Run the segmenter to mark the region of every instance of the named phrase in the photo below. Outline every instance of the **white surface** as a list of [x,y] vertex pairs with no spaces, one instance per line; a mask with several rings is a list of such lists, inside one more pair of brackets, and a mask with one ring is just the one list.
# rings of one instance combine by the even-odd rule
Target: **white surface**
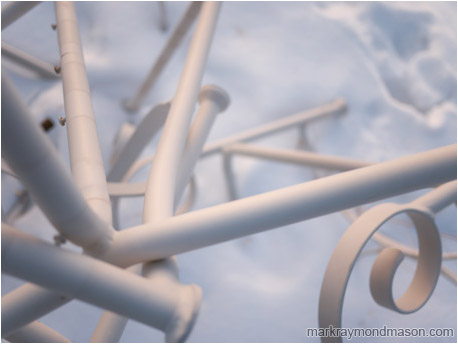
[[[314,150],[323,153],[377,162],[446,145],[456,142],[456,3],[423,3],[253,3],[236,2],[223,4],[203,83],[213,83],[226,89],[231,97],[231,105],[216,121],[209,140],[227,136],[343,96],[349,104],[348,114],[337,119],[328,118],[307,127],[307,136]],[[203,288],[204,300],[200,315],[189,341],[234,341],[295,342],[320,340],[306,337],[306,328],[317,326],[318,299],[322,278],[331,253],[348,224],[340,213],[178,256],[183,283],[197,283]],[[170,99],[174,94],[189,44],[189,36],[178,50],[137,116],[126,115],[120,103],[129,97],[143,79],[167,38],[157,27],[159,8],[158,3],[95,2],[76,5],[103,158],[107,170],[114,136],[123,122],[129,120],[136,123],[156,104]],[[372,300],[369,290],[369,274],[375,255],[368,253],[357,262],[350,281],[344,305],[343,325],[347,327],[438,327],[455,329],[455,338],[397,338],[390,341],[456,341],[456,287],[442,276],[428,304],[416,313],[403,316],[380,307]],[[52,3],[43,3],[2,32],[2,40],[53,64],[58,62],[57,34],[49,26],[55,22]],[[244,158],[235,158],[234,165],[239,196],[243,197],[309,180],[315,175],[312,170]],[[88,341],[102,311],[94,307],[75,301],[41,320],[74,341]],[[22,91],[38,121],[48,115],[54,119],[63,114],[62,89],[60,82],[43,82],[15,75],[13,79]],[[196,209],[226,202],[220,157],[212,157],[198,164],[196,170],[198,193]],[[55,232],[35,206],[15,224],[23,230],[50,240]],[[161,341],[164,336],[159,332],[130,320],[122,339],[128,342]],[[141,223],[142,199],[121,201],[122,227]],[[439,230],[456,235],[456,207],[449,207],[437,216]],[[408,259],[401,266],[395,280],[395,292],[402,292],[414,272],[415,261]],[[293,148],[297,141],[295,130],[261,141],[271,147]],[[178,2],[165,5],[172,26],[178,21],[188,4]],[[388,230],[392,236],[412,245],[412,231],[401,226]],[[55,126],[59,148],[68,163],[65,127]],[[2,293],[11,290],[22,282],[7,277],[2,279]],[[422,193],[397,197],[396,202],[407,202]],[[456,248],[455,242],[445,238],[444,251]],[[145,180],[148,172],[143,170],[136,180]],[[150,155],[155,150],[152,144],[147,150]],[[457,271],[455,262],[446,264]],[[367,248],[378,247],[372,243]]]

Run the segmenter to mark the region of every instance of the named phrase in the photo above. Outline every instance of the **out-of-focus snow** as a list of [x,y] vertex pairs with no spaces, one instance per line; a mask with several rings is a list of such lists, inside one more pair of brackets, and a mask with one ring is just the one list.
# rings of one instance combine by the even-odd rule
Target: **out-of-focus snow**
[[[343,97],[349,105],[345,115],[316,122],[305,127],[309,143],[317,152],[378,162],[454,143],[456,139],[457,70],[456,3],[434,2],[315,3],[295,2],[228,2],[223,5],[204,77],[204,84],[215,83],[228,91],[232,101],[227,111],[218,117],[210,136],[210,141]],[[291,342],[320,341],[306,336],[306,329],[317,327],[318,300],[321,283],[330,255],[349,223],[341,214],[337,213],[231,242],[180,255],[179,260],[182,281],[202,286],[204,298],[199,318],[189,340],[197,342]],[[185,60],[189,39],[180,47],[137,115],[127,115],[120,104],[135,91],[171,33],[158,30],[159,4],[148,2],[78,2],[76,6],[104,161],[108,170],[113,138],[124,121],[136,123],[156,104],[172,98]],[[369,272],[376,255],[368,251],[356,264],[346,294],[343,316],[344,327],[369,327],[454,328],[455,338],[364,338],[373,341],[433,341],[456,342],[457,305],[456,286],[441,276],[432,297],[420,311],[409,315],[401,315],[380,307],[372,300],[369,290]],[[49,25],[55,22],[52,3],[43,3],[2,32],[2,40],[53,64],[58,64],[57,36]],[[312,170],[243,158],[234,158],[234,168],[239,196],[244,197],[307,181],[316,175]],[[102,311],[76,300],[41,319],[73,341],[88,341]],[[55,119],[64,113],[61,82],[45,82],[10,72],[38,121],[47,116]],[[198,196],[195,209],[226,202],[220,156],[202,160],[196,168]],[[50,240],[55,232],[36,206],[15,223],[18,228]],[[162,333],[131,320],[122,338],[124,342],[163,341]],[[122,224],[124,228],[141,222],[142,198],[121,201]],[[456,209],[453,205],[437,215],[440,231],[456,235]],[[408,285],[415,269],[415,261],[407,260],[400,268],[394,281],[399,295]],[[263,140],[262,144],[294,149],[298,133],[294,130]],[[168,20],[173,28],[186,8],[187,3],[174,2],[166,4]],[[414,234],[408,228],[392,226],[387,232],[406,243],[415,245]],[[68,161],[65,128],[54,128],[54,138],[63,157]],[[3,275],[2,295],[20,285],[21,281]],[[423,193],[418,192],[392,199],[397,202],[406,202]],[[456,242],[444,238],[444,250],[456,250]],[[144,156],[155,152],[152,144],[145,151]],[[135,180],[145,179],[148,172],[142,171]],[[456,262],[445,263],[456,272]],[[370,242],[368,249],[378,247]],[[4,179],[3,189],[10,183]]]

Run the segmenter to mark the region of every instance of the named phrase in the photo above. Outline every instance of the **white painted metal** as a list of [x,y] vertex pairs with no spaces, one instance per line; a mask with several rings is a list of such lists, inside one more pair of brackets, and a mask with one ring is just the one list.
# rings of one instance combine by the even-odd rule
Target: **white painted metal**
[[15,343],[70,343],[70,340],[56,331],[52,329],[40,322],[36,321],[28,325],[13,333],[5,338],[8,342]]
[[371,165],[372,163],[365,162],[347,158],[338,157],[303,151],[271,148],[257,146],[250,144],[234,144],[224,148],[224,152],[228,154],[233,154],[253,157],[288,163],[339,171],[346,171],[364,167]]
[[114,232],[111,227],[92,212],[76,187],[65,165],[52,144],[40,128],[32,121],[27,108],[20,98],[11,82],[3,71],[2,81],[2,155],[48,218],[63,235],[71,241],[91,251],[96,252],[106,249],[109,245]]
[[112,223],[111,206],[107,189],[105,172],[99,144],[93,111],[89,85],[85,67],[74,6],[73,2],[56,2],[55,4],[61,63],[61,71],[63,84],[66,121],[71,167],[73,176],[85,199],[93,211],[106,223]]
[[171,35],[170,38],[152,67],[143,83],[133,97],[124,103],[125,109],[132,112],[136,112],[151,88],[159,77],[163,70],[190,28],[198,14],[201,7],[201,2],[195,1],[191,3]]
[[45,78],[54,79],[59,78],[59,76],[56,72],[54,66],[22,51],[6,43],[2,42],[1,45],[1,49],[2,57],[5,57],[26,68],[33,71],[40,76]]
[[[189,7],[141,88],[128,105],[135,111],[200,11],[200,16],[172,105],[162,104],[154,108],[123,148],[109,175],[111,182],[126,181],[151,158],[135,161],[144,146],[160,128],[169,112],[153,162],[147,183],[107,183],[102,161],[73,3],[57,2],[56,11],[72,172],[77,187],[49,140],[32,120],[25,105],[6,76],[2,74],[2,156],[52,223],[65,237],[84,248],[92,257],[67,251],[20,232],[6,224],[2,224],[2,271],[37,284],[27,284],[2,297],[2,336],[12,341],[68,342],[67,338],[35,320],[69,301],[74,297],[106,309],[92,337],[91,342],[111,342],[119,340],[129,317],[164,331],[167,341],[184,341],[191,330],[199,308],[201,293],[199,286],[183,286],[179,280],[175,254],[215,244],[419,189],[445,184],[406,205],[386,204],[375,207],[362,215],[344,235],[328,265],[320,298],[320,326],[340,326],[343,299],[349,274],[364,244],[372,237],[391,247],[382,251],[375,263],[371,275],[371,293],[378,304],[401,313],[415,312],[427,301],[434,288],[441,269],[440,263],[447,255],[441,253],[439,235],[432,216],[452,202],[456,202],[456,145],[446,147],[374,165],[363,162],[311,153],[265,148],[243,144],[297,126],[303,135],[303,126],[310,121],[344,112],[346,105],[341,98],[331,103],[215,142],[202,148],[216,115],[227,107],[230,97],[216,86],[204,87],[199,96],[200,105],[193,122],[191,122],[220,5],[216,2],[194,3]],[[355,170],[179,216],[172,217],[198,158],[223,153],[226,174],[230,177],[230,158],[236,154],[336,170]],[[110,224],[112,220],[109,192],[115,197],[145,195],[143,225],[115,232]],[[414,222],[420,242],[418,251],[394,244],[376,232],[380,226],[399,213],[407,213]],[[405,253],[418,258],[418,268],[411,286],[399,300],[394,300],[391,283],[397,267]],[[2,8],[2,29],[35,5],[11,3]],[[175,214],[182,213],[191,207],[195,189],[191,187],[187,202]],[[21,59],[39,69],[40,64],[28,57]],[[443,272],[456,282],[456,275],[442,268]],[[6,50],[20,60],[22,55]],[[337,341],[341,338],[323,338]],[[232,197],[236,197],[233,184]]]
[[225,111],[229,104],[229,96],[222,88],[212,85],[207,85],[202,88],[199,95],[199,109],[192,123],[184,147],[183,156],[178,169],[175,193],[175,208],[180,200],[186,186],[189,182],[195,165],[200,156],[205,142],[215,119],[218,114]]
[[[379,205],[367,211],[354,222],[340,240],[328,264],[321,288],[319,307],[319,328],[335,327],[340,329],[344,296],[349,278],[354,265],[363,248],[375,232],[393,217],[403,213],[410,217],[417,232],[419,246],[418,265],[413,279],[410,286],[400,298],[395,300],[393,296],[392,285],[395,272],[404,257],[403,253],[395,248],[385,248],[376,259],[371,272],[370,287],[372,295],[375,301],[382,306],[400,313],[411,313],[416,311],[426,303],[435,287],[440,271],[442,256],[440,237],[434,221],[434,214],[456,200],[457,190],[457,184],[456,180],[441,186],[412,202],[404,205],[389,203]],[[324,342],[341,342],[341,337],[322,337]]]
[[304,220],[420,189],[430,187],[455,179],[456,175],[457,154],[456,145],[441,148],[350,171],[270,192],[231,202],[172,218],[159,224],[145,224],[117,233],[112,245],[103,256],[121,266],[128,266],[139,262],[157,259],[215,244]]
[[[196,102],[199,89],[219,10],[220,4],[216,2],[207,2],[203,6],[191,44],[177,90],[172,102],[155,155],[148,180],[145,196],[143,218],[143,223],[158,223],[174,214],[174,198],[177,177],[179,178],[178,169],[186,140],[186,136]],[[202,292],[196,286],[196,292],[188,295],[193,298],[185,301],[193,307],[192,316],[184,327],[189,327],[185,332],[189,332],[193,324],[193,319],[197,316]],[[110,330],[114,325],[124,321],[117,316],[111,316],[105,313],[102,325],[106,330]],[[170,282],[170,289],[178,288],[180,284],[177,278],[172,279],[168,276],[172,273],[165,268],[160,276]],[[175,265],[175,258],[168,258],[164,264],[169,265]],[[193,151],[187,153],[191,160],[195,160],[194,148]],[[203,109],[207,104],[204,100]],[[207,112],[210,116],[214,111]],[[215,100],[208,102],[212,105]],[[183,178],[190,177],[186,174]],[[156,279],[151,282],[156,284]],[[188,172],[188,166],[186,166],[186,172]],[[202,115],[197,117],[198,121]]]
[[[116,313],[109,311],[104,311],[96,327],[92,336],[91,337],[90,342],[95,343],[112,343],[119,342],[126,326],[128,321],[128,318]],[[130,273],[139,274],[141,271],[141,266],[138,264],[127,269]]]
[[202,155],[207,156],[219,152],[224,148],[234,143],[251,141],[257,139],[295,127],[330,115],[336,115],[344,113],[346,109],[346,104],[342,97],[331,102],[300,113],[277,120],[258,127],[217,141],[210,144],[205,147]]
[[219,2],[205,2],[202,8],[178,87],[171,106],[153,161],[148,180],[144,206],[144,222],[158,221],[173,214],[175,187],[177,173],[186,138],[186,134],[196,102],[206,60],[210,46],[220,6]]
[[7,337],[19,330],[25,329],[24,326],[54,310],[72,300],[68,295],[55,292],[37,285],[28,283],[16,289],[2,297],[1,304],[1,321],[2,337]]
[[36,6],[41,2],[39,1],[11,1],[1,7],[1,30],[3,30]]
[[[344,113],[346,109],[346,105],[344,100],[340,98],[330,103],[325,104],[279,120],[271,122],[261,126],[211,143],[204,146],[201,157],[206,157],[217,153],[221,153],[225,147],[227,147],[235,143],[251,141],[257,139],[302,125],[312,121],[332,115],[336,115]],[[150,156],[138,160],[132,165],[126,174],[126,179],[130,179],[139,169],[151,163],[155,156]]]
[[[157,328],[165,332],[167,341],[179,341],[181,336],[187,334],[183,324],[188,324],[189,320],[193,315],[194,307],[187,301],[200,291],[195,285],[184,286],[170,283],[168,279],[156,277],[153,283],[137,275],[91,257],[64,250],[16,230],[10,226],[2,223],[2,267],[3,271],[19,278],[27,280],[42,286],[115,312]],[[49,278],[49,276],[59,276],[59,278]]]
[[164,103],[156,106],[146,115],[138,125],[135,131],[121,150],[108,175],[107,180],[116,182],[122,180],[129,168],[135,161],[148,142],[150,142],[163,126],[170,108],[170,103]]

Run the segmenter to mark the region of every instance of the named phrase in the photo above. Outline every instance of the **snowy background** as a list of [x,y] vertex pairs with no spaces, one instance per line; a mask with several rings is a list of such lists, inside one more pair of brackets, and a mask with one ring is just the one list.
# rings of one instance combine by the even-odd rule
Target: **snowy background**
[[[231,95],[231,106],[217,120],[211,132],[209,141],[248,129],[342,97],[348,102],[348,111],[344,116],[330,117],[307,126],[306,131],[311,147],[317,152],[377,162],[456,143],[457,71],[456,2],[365,3],[327,2],[228,2],[223,5],[204,77],[204,84],[212,83],[223,87]],[[317,342],[320,338],[307,338],[305,329],[317,327],[318,300],[321,283],[330,255],[349,224],[341,212],[178,256],[182,281],[203,287],[204,299],[199,317],[189,342]],[[138,113],[134,115],[127,114],[121,104],[140,84],[171,32],[159,30],[159,6],[152,2],[80,2],[76,4],[85,58],[105,165],[108,171],[113,139],[122,123],[128,121],[136,125],[155,104],[172,99],[185,60],[190,34],[180,47]],[[370,298],[369,272],[376,255],[371,250],[378,244],[370,243],[355,267],[346,294],[343,316],[344,327],[395,327],[454,328],[454,338],[395,338],[390,341],[436,341],[456,342],[457,306],[456,286],[442,275],[429,302],[418,313],[401,315],[380,307]],[[55,21],[52,3],[43,3],[2,32],[2,40],[52,64],[58,64],[57,34],[49,27]],[[239,157],[233,160],[239,197],[244,197],[307,181],[326,172]],[[55,120],[64,113],[61,81],[44,81],[24,73],[2,59],[2,63],[28,103],[37,122],[49,117]],[[40,319],[75,342],[88,341],[103,310],[76,301]],[[196,168],[198,195],[194,210],[227,202],[220,156],[215,156],[201,161]],[[18,228],[50,240],[55,232],[35,205],[14,224]],[[154,342],[163,340],[163,333],[130,320],[122,338],[123,342]],[[142,198],[121,201],[122,228],[141,223]],[[440,231],[456,236],[456,206],[451,206],[436,216]],[[407,286],[415,268],[415,261],[407,259],[401,266],[394,282],[399,296]],[[297,141],[297,130],[262,140],[265,146],[294,148]],[[56,125],[50,134],[64,159],[68,160],[65,128]],[[188,2],[165,3],[171,29],[178,22]],[[413,229],[392,227],[385,231],[409,245],[415,244]],[[7,203],[17,185],[2,176],[2,200]],[[23,282],[3,275],[2,295],[12,290]],[[444,251],[456,250],[456,240],[444,237]],[[425,192],[421,191],[392,199],[397,202],[406,202]],[[446,261],[446,265],[456,272],[456,261]],[[153,144],[145,149],[144,156],[155,152]],[[145,180],[147,173],[145,169],[134,180]]]

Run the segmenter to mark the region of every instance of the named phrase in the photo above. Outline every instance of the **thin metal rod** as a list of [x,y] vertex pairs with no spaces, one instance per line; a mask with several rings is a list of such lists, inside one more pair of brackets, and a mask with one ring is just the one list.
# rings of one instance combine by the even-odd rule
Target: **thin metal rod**
[[119,342],[121,337],[128,322],[127,318],[116,313],[108,311],[104,311],[90,340],[91,343],[114,343]]
[[[219,11],[220,3],[214,2],[208,2],[203,5],[191,43],[176,93],[173,99],[156,152],[154,160],[149,174],[145,196],[143,218],[143,223],[157,223],[173,215],[174,209],[174,197],[179,166],[186,140],[186,136],[191,120],[202,78]],[[192,319],[196,316],[200,301],[198,294],[194,294],[188,302],[196,308],[186,327],[194,325]],[[109,322],[118,323],[123,320],[118,317],[109,317],[102,324],[107,329],[113,327]],[[170,264],[175,265],[175,259],[170,257]],[[175,273],[164,269],[165,275]],[[175,284],[179,285],[179,281],[175,280]]]
[[58,293],[31,283],[27,283],[3,296],[1,300],[1,322],[2,336],[6,337],[17,331],[21,331],[22,327],[58,308],[72,300],[66,294]]
[[224,111],[228,106],[230,101],[229,96],[223,89],[213,85],[207,85],[202,88],[199,95],[199,108],[190,128],[185,144],[184,150],[178,171],[175,193],[175,209],[178,204],[187,185],[192,175],[195,165],[198,160],[205,142],[216,117],[220,113]]
[[71,167],[74,180],[91,208],[104,221],[111,224],[112,220],[111,206],[107,188],[106,176],[103,164],[93,111],[90,90],[86,72],[80,40],[77,20],[73,2],[56,2],[55,7],[61,62],[61,69],[63,85],[66,120]]
[[[113,312],[105,310],[99,320],[90,340],[91,343],[112,343],[119,342],[121,338],[125,328],[128,322],[128,318]],[[137,274],[141,273],[141,266],[138,264],[126,269],[132,273]]]
[[36,321],[16,331],[10,335],[4,338],[9,342],[14,343],[70,343],[71,341],[67,338],[53,329],[49,327],[38,321]]
[[22,51],[6,43],[2,42],[1,45],[1,51],[2,57],[5,57],[22,66],[36,73],[40,76],[45,78],[54,79],[58,79],[59,77],[55,70],[54,66],[37,58]]
[[[2,271],[6,273],[81,300],[128,317],[159,329],[169,334],[177,328],[181,328],[183,319],[179,316],[188,305],[180,300],[188,300],[188,294],[194,292],[193,286],[180,286],[172,289],[168,283],[166,289],[159,279],[155,279],[157,283],[153,283],[135,274],[94,258],[58,248],[41,240],[21,232],[6,224],[2,224]],[[59,278],[49,278],[49,276],[59,276]]]
[[456,202],[457,198],[457,180],[444,184],[434,189],[434,190],[415,200],[414,204],[422,205],[430,209],[433,213],[437,213],[446,207],[453,202]]
[[271,134],[280,132],[297,126],[301,124],[306,123],[331,115],[335,115],[343,113],[346,109],[345,99],[339,98],[327,104],[284,118],[274,121],[253,129],[213,142],[205,147],[202,156],[207,156],[219,152],[224,148],[234,143],[250,141],[264,137]]
[[102,258],[111,260],[110,262],[126,267],[144,261],[164,258],[176,254],[211,245],[285,225],[379,200],[418,189],[430,187],[456,179],[456,144],[434,150],[344,173],[236,201],[172,218],[155,225],[142,225],[117,233],[116,238],[109,252]]
[[1,29],[2,31],[33,8],[41,2],[39,1],[11,1],[1,7]]
[[2,155],[18,177],[51,222],[64,236],[74,243],[90,251],[96,252],[105,249],[110,243],[114,230],[100,219],[89,207],[74,183],[66,167],[49,139],[39,127],[33,121],[26,106],[15,89],[11,81],[7,78],[6,73],[2,73],[2,139]]
[[138,125],[134,133],[122,149],[112,167],[108,175],[107,180],[116,182],[122,180],[129,168],[135,161],[135,160],[140,154],[146,144],[148,144],[159,131],[165,123],[170,107],[170,103],[160,104],[154,107],[143,119]]
[[129,100],[125,102],[125,109],[132,112],[136,112],[154,83],[155,83],[166,66],[171,57],[174,53],[193,23],[198,14],[201,7],[201,2],[192,2],[184,14],[176,28],[174,30],[170,38],[152,67],[143,83],[133,97]]
[[[204,146],[203,151],[200,157],[203,158],[217,153],[221,153],[224,147],[228,146],[235,143],[251,141],[262,137],[289,129],[293,127],[331,115],[335,115],[343,113],[346,109],[346,105],[344,99],[338,99],[330,103],[316,107],[294,115],[275,121],[266,124],[220,140],[217,140]],[[148,156],[136,161],[129,169],[126,174],[126,179],[130,179],[140,168],[151,163],[155,156]]]
[[158,259],[249,235],[293,223],[339,211],[419,189],[430,187],[456,179],[457,171],[457,144],[338,174],[275,191],[270,192],[182,215],[156,224],[145,224],[117,233],[112,246],[103,256],[119,266],[128,266],[143,261]]
[[352,159],[332,156],[304,151],[281,149],[277,149],[257,146],[250,144],[233,144],[224,149],[226,153],[248,156],[252,157],[272,160],[305,166],[310,166],[339,171],[347,171],[372,165],[372,163],[365,162]]
[[229,201],[233,201],[237,199],[238,199],[237,191],[234,174],[232,167],[232,155],[228,153],[223,152],[222,162],[223,164],[223,172],[225,181],[226,189],[227,194]]
[[200,86],[218,15],[220,6],[220,2],[207,2],[203,4],[179,83],[156,151],[148,180],[144,206],[144,222],[158,221],[173,214],[175,189],[177,173],[186,138],[186,133],[189,127],[193,110],[194,110]]

